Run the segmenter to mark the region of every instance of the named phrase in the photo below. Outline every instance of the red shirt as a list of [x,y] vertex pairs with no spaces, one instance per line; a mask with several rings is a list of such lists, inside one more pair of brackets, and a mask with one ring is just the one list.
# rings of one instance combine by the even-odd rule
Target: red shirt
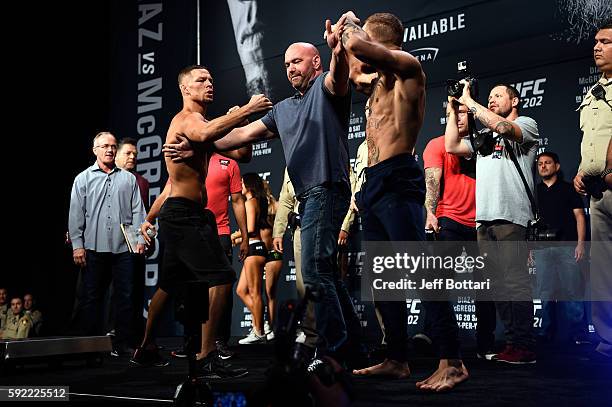
[[230,194],[240,193],[242,189],[241,182],[241,176],[238,164],[233,160],[215,153],[211,157],[209,163],[208,172],[205,184],[207,192],[208,201],[207,208],[213,212],[215,216],[219,235],[229,235],[230,233],[228,210],[228,202]]
[[135,171],[131,173],[136,177],[137,184],[138,184],[141,197],[143,203],[147,214],[150,208],[149,201],[149,181],[137,172]]
[[436,211],[436,217],[447,217],[466,226],[475,227],[475,196],[476,180],[466,175],[461,173],[460,158],[445,151],[445,146],[444,135],[433,139],[428,143],[423,153],[424,168],[443,168],[441,185],[442,195],[439,200]]

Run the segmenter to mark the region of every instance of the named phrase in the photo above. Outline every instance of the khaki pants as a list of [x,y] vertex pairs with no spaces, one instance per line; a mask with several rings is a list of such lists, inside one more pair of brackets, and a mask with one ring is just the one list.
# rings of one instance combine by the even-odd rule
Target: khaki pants
[[[296,287],[300,298],[304,298],[305,290],[304,282],[301,270],[301,232],[299,227],[294,231],[293,243],[294,258],[296,271]],[[307,338],[305,344],[309,346],[315,347],[317,340],[317,336],[315,332],[316,325],[314,311],[314,305],[311,301],[307,308],[303,326],[308,329],[305,332]]]
[[611,297],[612,293],[612,271],[609,270],[612,263],[612,191],[608,189],[601,200],[591,198],[590,207],[591,235],[591,282],[593,303],[592,304],[592,319],[597,334],[603,339],[598,346],[596,350],[612,358],[612,301],[600,301]]

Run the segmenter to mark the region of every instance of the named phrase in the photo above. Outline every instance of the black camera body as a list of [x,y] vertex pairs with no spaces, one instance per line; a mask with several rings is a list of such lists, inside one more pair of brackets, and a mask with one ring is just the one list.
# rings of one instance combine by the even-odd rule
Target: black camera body
[[472,145],[473,150],[478,153],[482,156],[487,156],[493,153],[496,143],[497,143],[496,138],[491,130],[487,128],[483,128],[474,134],[470,136],[470,141]]
[[529,241],[557,241],[560,235],[559,230],[550,227],[542,221],[539,217],[538,219],[529,221],[527,228],[526,235],[527,233],[526,240]]
[[585,175],[582,179],[583,183],[585,186],[585,191],[591,196],[596,199],[602,199],[604,193],[607,189],[607,185],[604,179],[599,176],[595,176]]
[[292,211],[290,211],[288,215],[288,227],[291,229],[295,231],[301,224],[301,219],[300,214]]
[[463,94],[464,84],[459,81],[464,80],[468,82],[470,89],[470,94],[475,100],[478,96],[478,82],[476,78],[469,73],[467,69],[467,65],[466,61],[460,61],[457,65],[457,75],[459,79],[447,79],[446,87],[448,96],[458,98]]

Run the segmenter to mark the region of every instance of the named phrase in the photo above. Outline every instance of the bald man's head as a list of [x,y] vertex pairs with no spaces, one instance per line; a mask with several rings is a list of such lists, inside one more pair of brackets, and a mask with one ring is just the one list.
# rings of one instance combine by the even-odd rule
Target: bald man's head
[[310,81],[322,73],[322,69],[320,55],[316,47],[311,43],[298,42],[290,45],[285,52],[285,64],[287,77],[293,87],[300,92],[304,93],[308,87]]

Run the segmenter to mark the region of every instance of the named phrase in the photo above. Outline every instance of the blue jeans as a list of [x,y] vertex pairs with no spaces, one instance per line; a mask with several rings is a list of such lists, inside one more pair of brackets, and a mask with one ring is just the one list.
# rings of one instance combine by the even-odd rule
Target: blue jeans
[[347,332],[340,301],[350,300],[346,288],[341,280],[337,260],[337,241],[343,219],[348,210],[350,198],[350,191],[348,185],[341,183],[315,186],[299,196],[301,221],[301,248],[302,272],[304,283],[322,287],[325,291],[322,299],[315,304],[316,325],[319,336],[318,346],[320,350],[333,352],[347,339]]
[[565,300],[557,304],[563,305],[568,322],[571,336],[586,334],[585,311],[583,300],[585,291],[582,272],[574,257],[574,246],[560,246],[546,248],[535,251],[537,295],[542,301],[542,320],[541,335],[552,336],[554,328],[551,323],[554,319],[554,300],[560,298]]
[[115,335],[115,346],[125,346],[132,338],[132,302],[133,280],[133,257],[129,252],[115,254],[111,253],[100,253],[87,249],[86,256],[87,265],[82,274],[83,292],[81,307],[81,326],[85,335],[104,335],[103,312],[103,303],[105,295],[112,279],[113,285],[112,302],[114,306]]

